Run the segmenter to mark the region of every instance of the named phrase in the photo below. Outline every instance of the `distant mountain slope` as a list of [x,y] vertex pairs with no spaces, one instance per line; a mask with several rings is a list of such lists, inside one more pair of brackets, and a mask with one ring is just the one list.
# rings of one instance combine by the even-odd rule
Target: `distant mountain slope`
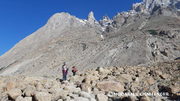
[[42,74],[51,75],[57,73],[57,68],[61,66],[64,61],[67,62],[68,66],[71,67],[74,65],[78,68],[79,71],[84,71],[89,68],[95,68],[99,66],[105,67],[106,66],[134,65],[137,65],[162,61],[172,60],[176,59],[180,57],[180,29],[179,6],[179,0],[173,1],[164,0],[163,2],[158,2],[161,0],[144,0],[142,3],[134,4],[131,9],[127,12],[118,13],[111,19],[106,15],[98,22],[95,18],[93,12],[90,12],[86,20],[83,20],[64,12],[55,14],[48,20],[47,24],[32,34],[28,36],[22,40],[6,53],[0,57],[0,74],[3,75],[14,74],[37,75],[44,75]]

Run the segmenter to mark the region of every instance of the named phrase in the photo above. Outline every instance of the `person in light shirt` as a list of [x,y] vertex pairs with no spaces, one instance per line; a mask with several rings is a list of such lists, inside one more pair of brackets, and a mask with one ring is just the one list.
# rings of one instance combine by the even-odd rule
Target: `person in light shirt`
[[62,67],[63,79],[63,81],[67,80],[68,69],[68,65],[67,67],[66,63],[65,61]]

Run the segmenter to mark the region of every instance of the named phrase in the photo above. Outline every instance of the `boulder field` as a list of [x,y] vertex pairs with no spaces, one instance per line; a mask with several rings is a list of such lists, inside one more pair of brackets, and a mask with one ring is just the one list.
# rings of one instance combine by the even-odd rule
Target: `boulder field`
[[171,61],[160,63],[155,64],[147,66],[139,66],[131,67],[133,66],[110,67],[100,67],[86,70],[84,73],[78,73],[74,76],[68,76],[68,81],[62,81],[60,76],[54,77],[56,76],[27,76],[23,75],[13,76],[0,76],[0,101],[163,101],[167,101],[176,100],[180,99],[180,59],[175,61]]

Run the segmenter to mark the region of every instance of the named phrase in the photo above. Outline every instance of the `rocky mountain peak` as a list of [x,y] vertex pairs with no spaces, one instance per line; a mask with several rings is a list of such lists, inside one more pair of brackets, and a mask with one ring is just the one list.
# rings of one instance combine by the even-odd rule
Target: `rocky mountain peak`
[[105,27],[111,24],[112,22],[108,16],[107,15],[103,16],[103,17],[99,22],[102,27]]
[[96,22],[96,20],[94,16],[94,13],[91,11],[88,16],[87,19],[88,22],[92,23]]
[[116,16],[120,16],[121,15],[118,11],[116,15]]
[[97,28],[101,28],[101,27],[97,20],[95,19],[94,15],[95,14],[91,11],[88,16],[86,20],[87,20],[88,24],[91,24],[89,25]]
[[48,23],[52,23],[50,24],[58,22],[63,22],[67,20],[65,19],[68,19],[72,16],[68,13],[63,12],[61,13],[57,13],[52,16],[48,21]]
[[104,17],[103,15],[103,19],[105,19],[110,20],[110,19],[107,15],[107,13]]
[[176,8],[179,8],[175,5],[179,5],[178,4],[180,0],[144,0],[140,3],[137,3],[133,4],[130,10],[131,11],[135,10],[133,11],[147,14],[152,14],[155,7],[160,6],[165,8],[166,7],[170,7],[171,4],[171,6],[174,5],[176,6],[170,9],[172,9],[176,11],[179,10]]
[[[64,28],[73,27],[71,26],[75,27],[84,26],[86,23],[87,22],[74,16],[69,14],[70,13],[61,12],[63,13],[57,13],[52,16],[48,21],[47,25],[49,29],[55,29],[59,27],[57,26],[60,26],[62,27],[60,28]],[[92,19],[92,16],[89,17]],[[61,25],[64,25],[62,26]]]

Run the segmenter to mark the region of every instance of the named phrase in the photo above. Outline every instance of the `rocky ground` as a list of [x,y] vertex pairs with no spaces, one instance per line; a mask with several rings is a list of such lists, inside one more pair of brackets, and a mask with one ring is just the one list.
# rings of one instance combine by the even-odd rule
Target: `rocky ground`
[[[68,76],[68,81],[61,81],[61,76],[26,76],[22,75],[16,76],[0,76],[0,101],[172,101],[172,100],[176,101],[180,100],[180,60],[174,60],[176,61],[171,61],[145,66],[139,66],[131,67],[133,66],[110,67],[100,67],[93,69],[88,69],[83,73],[79,73],[75,76]],[[161,95],[154,95],[159,94]]]

